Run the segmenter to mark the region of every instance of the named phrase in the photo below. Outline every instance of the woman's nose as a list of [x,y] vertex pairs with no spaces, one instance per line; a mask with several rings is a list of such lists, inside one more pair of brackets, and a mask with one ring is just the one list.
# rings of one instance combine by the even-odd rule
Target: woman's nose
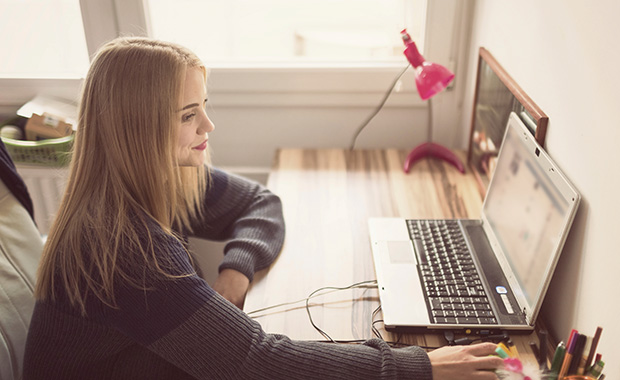
[[215,127],[213,123],[207,115],[205,115],[205,117],[202,123],[201,124],[201,130],[207,133],[208,133],[212,132],[215,128]]

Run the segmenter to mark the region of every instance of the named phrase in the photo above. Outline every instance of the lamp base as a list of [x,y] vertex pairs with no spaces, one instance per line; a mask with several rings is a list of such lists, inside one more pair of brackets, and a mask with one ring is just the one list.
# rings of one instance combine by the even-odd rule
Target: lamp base
[[458,157],[449,149],[433,142],[428,142],[419,145],[409,153],[404,163],[404,169],[405,173],[409,173],[411,167],[419,159],[430,156],[446,161],[456,167],[461,173],[465,173],[465,169],[464,165]]

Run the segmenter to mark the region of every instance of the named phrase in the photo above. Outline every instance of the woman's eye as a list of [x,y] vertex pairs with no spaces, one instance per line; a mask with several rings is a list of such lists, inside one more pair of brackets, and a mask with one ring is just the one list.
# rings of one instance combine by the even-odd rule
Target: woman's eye
[[182,116],[182,122],[187,122],[191,120],[196,114],[195,112],[191,112],[193,113],[186,114]]

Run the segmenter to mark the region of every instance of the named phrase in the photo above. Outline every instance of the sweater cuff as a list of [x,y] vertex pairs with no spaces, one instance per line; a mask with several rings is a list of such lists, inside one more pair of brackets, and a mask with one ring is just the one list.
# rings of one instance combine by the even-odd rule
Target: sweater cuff
[[432,368],[430,360],[425,350],[419,347],[412,346],[410,347],[393,350],[395,359],[397,364],[398,379],[411,379],[415,378],[417,380],[432,380]]
[[223,261],[218,269],[219,273],[225,269],[232,269],[242,273],[252,282],[254,276],[255,268],[255,264],[252,255],[245,253],[240,252],[228,251],[224,257]]

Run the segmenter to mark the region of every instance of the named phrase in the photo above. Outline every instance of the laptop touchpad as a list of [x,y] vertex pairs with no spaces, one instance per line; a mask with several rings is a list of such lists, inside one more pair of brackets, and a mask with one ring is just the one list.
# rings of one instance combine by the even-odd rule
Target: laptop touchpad
[[387,243],[390,260],[390,263],[395,264],[410,264],[415,263],[414,253],[412,245],[410,241],[388,241]]

